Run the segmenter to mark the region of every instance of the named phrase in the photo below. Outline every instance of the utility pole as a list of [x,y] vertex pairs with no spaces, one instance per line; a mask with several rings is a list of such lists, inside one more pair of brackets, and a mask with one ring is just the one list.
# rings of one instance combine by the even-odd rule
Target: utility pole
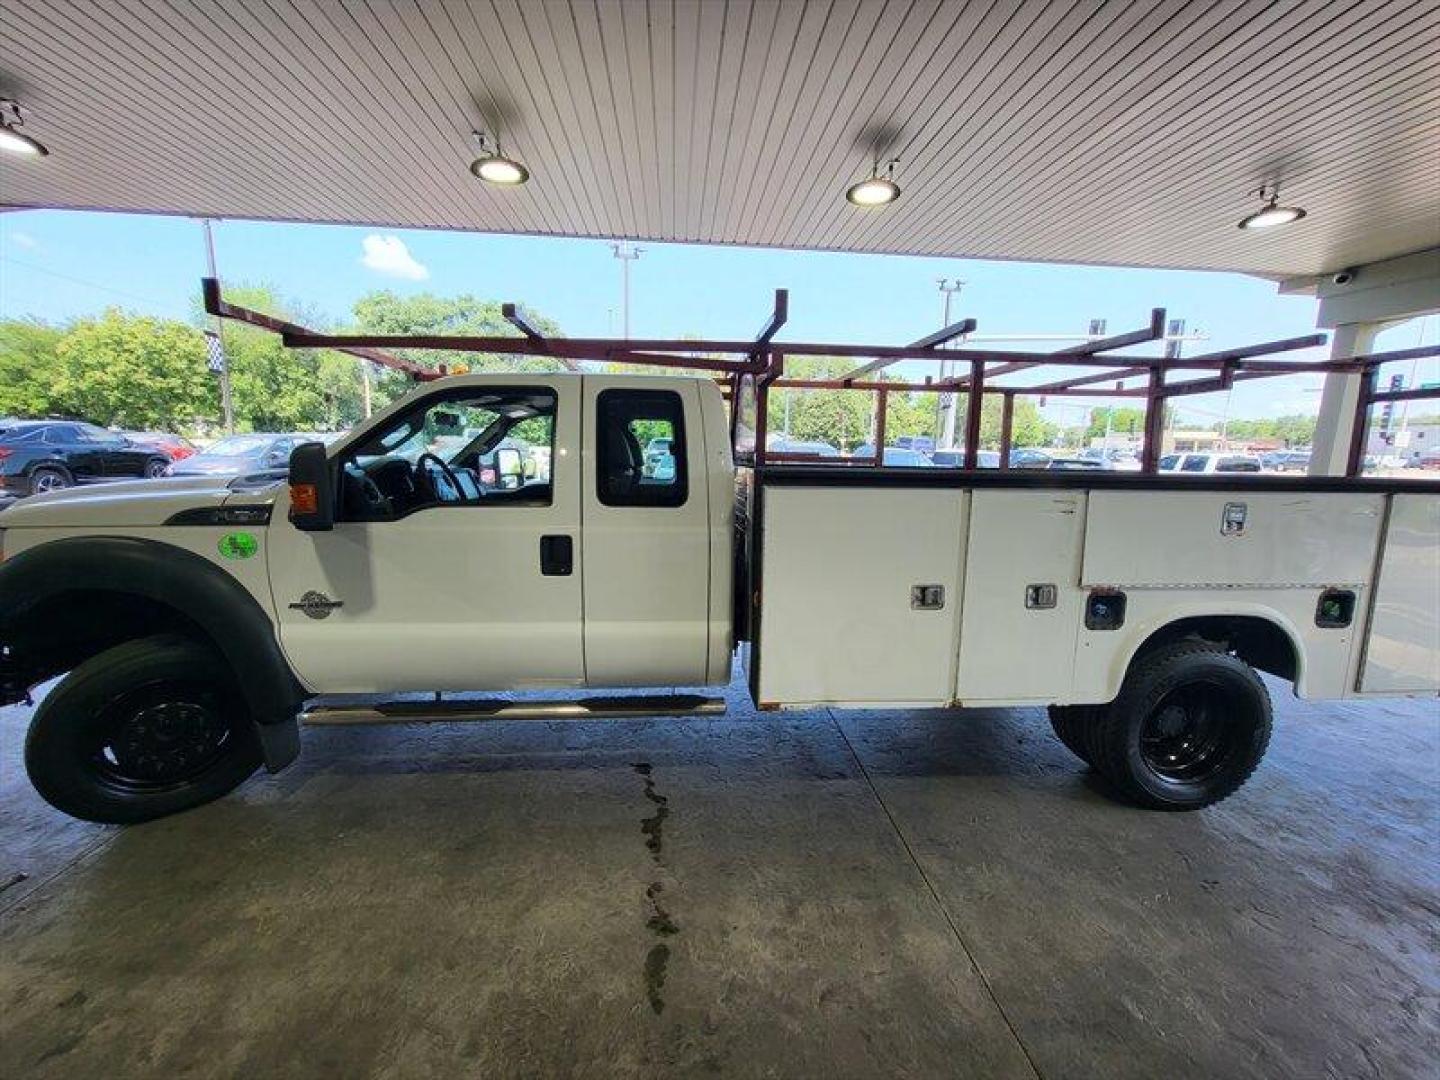
[[622,316],[623,338],[629,340],[630,336],[630,263],[638,258],[644,249],[622,242],[611,243],[614,256],[622,261]]
[[[220,385],[223,416],[226,433],[233,434],[235,429],[229,362],[223,351],[223,321],[217,316],[212,316],[213,331],[221,344],[221,354],[224,359],[218,374]],[[212,230],[212,224],[210,218],[202,218],[202,224],[206,247],[209,277],[218,280],[218,276]]]
[[[941,421],[941,416],[937,416],[937,445],[942,448],[949,449],[953,447],[955,434],[958,396],[952,391],[940,395],[940,401],[945,402],[942,406],[937,401],[937,406],[943,415],[943,425]],[[966,282],[958,278],[947,284],[947,278],[941,277],[936,280],[942,297],[942,329],[950,325],[952,297],[963,289]],[[952,366],[949,360],[941,359],[940,376],[942,383],[951,377]]]

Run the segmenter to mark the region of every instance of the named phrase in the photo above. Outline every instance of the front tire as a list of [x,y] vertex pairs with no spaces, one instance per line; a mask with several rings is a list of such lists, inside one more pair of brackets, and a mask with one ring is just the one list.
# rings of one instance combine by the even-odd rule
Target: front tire
[[1211,805],[1231,795],[1252,775],[1267,749],[1272,729],[1272,707],[1266,688],[1252,667],[1217,644],[1186,639],[1159,648],[1135,660],[1115,701],[1088,724],[1083,740],[1089,762],[1133,801],[1145,807],[1163,810],[1192,810]]
[[150,820],[206,803],[228,793],[252,774],[261,762],[261,752],[245,703],[228,668],[210,649],[176,635],[160,635],[118,645],[80,664],[42,702],[29,729],[25,746],[26,769],[36,789],[51,806],[78,818],[101,823],[128,824]]

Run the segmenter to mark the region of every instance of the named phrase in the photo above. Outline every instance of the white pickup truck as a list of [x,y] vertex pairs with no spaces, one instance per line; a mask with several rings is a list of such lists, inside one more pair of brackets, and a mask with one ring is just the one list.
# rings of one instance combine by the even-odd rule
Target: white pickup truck
[[41,795],[68,814],[103,822],[136,822],[196,805],[233,789],[262,763],[279,770],[298,753],[300,723],[681,712],[714,709],[714,700],[692,695],[405,701],[313,704],[316,695],[725,685],[738,644],[747,642],[749,688],[759,708],[1048,706],[1058,736],[1129,799],[1164,810],[1200,808],[1232,793],[1257,767],[1271,735],[1270,701],[1256,668],[1290,682],[1304,699],[1436,694],[1440,689],[1440,495],[1434,486],[1334,479],[901,469],[789,464],[735,469],[726,404],[714,381],[684,377],[566,374],[450,377],[426,384],[331,447],[297,447],[287,477],[136,482],[34,497],[0,513],[0,702],[21,701],[37,683],[65,673],[37,709],[26,744],[26,766]]

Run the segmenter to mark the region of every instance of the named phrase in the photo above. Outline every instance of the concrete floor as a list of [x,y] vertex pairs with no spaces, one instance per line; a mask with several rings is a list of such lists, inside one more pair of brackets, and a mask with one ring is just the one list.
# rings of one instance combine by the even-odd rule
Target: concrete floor
[[1303,706],[1277,685],[1278,726],[1268,761],[1242,793],[1210,812],[1165,816],[1120,806],[1052,737],[1041,712],[1020,710],[945,716],[878,714],[757,715],[737,704],[726,719],[309,730],[301,762],[278,778],[259,774],[229,798],[185,815],[123,831],[66,820],[31,792],[18,762],[29,709],[0,710],[0,935],[0,1076],[650,1076],[1381,1077],[1431,1076],[1440,1050],[1440,711],[1434,701]]

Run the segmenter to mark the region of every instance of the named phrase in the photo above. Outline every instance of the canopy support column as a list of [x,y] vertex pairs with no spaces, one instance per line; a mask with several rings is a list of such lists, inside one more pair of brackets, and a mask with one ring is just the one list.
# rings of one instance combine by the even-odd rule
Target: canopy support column
[[[1358,403],[1364,374],[1349,372],[1337,372],[1326,375],[1320,404],[1309,469],[1310,475],[1329,476],[1342,476],[1346,474],[1356,427]],[[1343,324],[1335,327],[1331,341],[1330,358],[1335,361],[1370,353],[1379,332],[1387,323],[1381,322]]]

